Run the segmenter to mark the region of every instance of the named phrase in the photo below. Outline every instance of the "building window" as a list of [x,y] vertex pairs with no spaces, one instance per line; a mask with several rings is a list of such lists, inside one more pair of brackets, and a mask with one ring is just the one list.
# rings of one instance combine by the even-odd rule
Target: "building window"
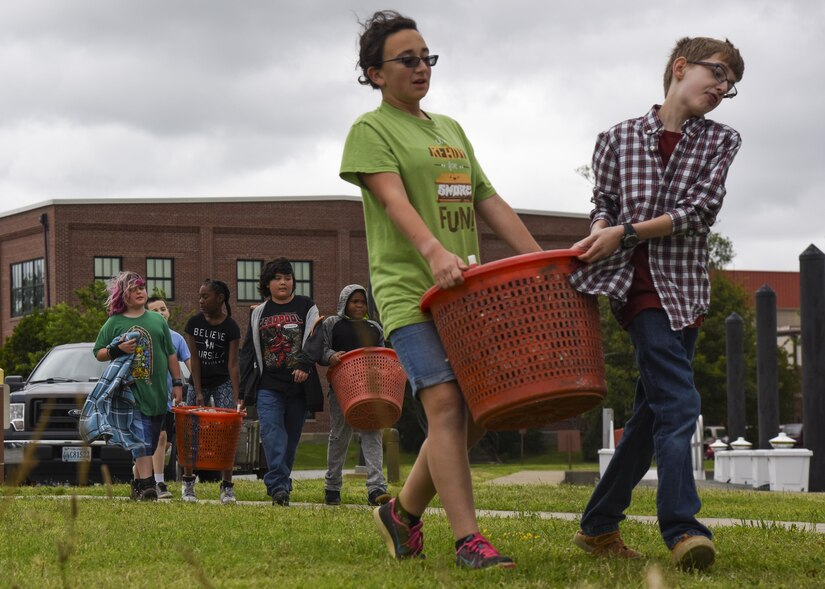
[[122,262],[122,258],[118,257],[94,257],[94,280],[107,282],[121,272]]
[[157,296],[157,294],[168,300],[174,300],[173,275],[173,259],[167,258],[147,258],[146,263],[146,269],[147,293],[151,296]]
[[237,260],[237,291],[236,301],[259,301],[261,297],[258,291],[259,280],[262,267],[262,260]]
[[11,265],[11,316],[15,317],[31,313],[35,310],[44,308],[44,259],[40,258]]
[[295,286],[295,294],[312,297],[312,261],[300,261],[292,260],[291,263],[293,267]]

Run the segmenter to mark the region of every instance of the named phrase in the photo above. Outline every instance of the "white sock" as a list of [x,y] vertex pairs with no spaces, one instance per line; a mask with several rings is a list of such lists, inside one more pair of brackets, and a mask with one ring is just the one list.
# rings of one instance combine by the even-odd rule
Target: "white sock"
[[162,472],[160,473],[154,473],[155,482],[158,483],[164,483],[164,473]]

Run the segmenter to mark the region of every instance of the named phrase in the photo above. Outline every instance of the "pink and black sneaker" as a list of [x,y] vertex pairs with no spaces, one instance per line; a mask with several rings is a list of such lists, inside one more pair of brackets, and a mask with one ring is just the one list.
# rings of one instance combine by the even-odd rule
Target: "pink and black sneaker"
[[510,557],[501,555],[492,545],[492,544],[478,532],[467,538],[456,551],[456,563],[458,567],[473,569],[496,568],[513,568],[517,565]]
[[423,551],[423,535],[422,530],[423,522],[419,521],[415,525],[409,526],[400,520],[394,510],[396,499],[394,498],[388,502],[375,508],[373,514],[379,533],[385,541],[390,554],[396,559],[419,558],[425,558]]

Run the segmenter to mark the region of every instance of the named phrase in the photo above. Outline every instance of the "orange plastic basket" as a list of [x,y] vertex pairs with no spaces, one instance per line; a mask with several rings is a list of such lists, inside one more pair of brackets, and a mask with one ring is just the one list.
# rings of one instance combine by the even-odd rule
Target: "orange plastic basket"
[[183,467],[207,470],[228,470],[233,469],[244,412],[232,409],[197,406],[176,406],[171,409],[175,415],[175,421],[178,461]]
[[400,418],[406,384],[406,375],[393,349],[380,347],[364,347],[343,354],[340,363],[328,371],[327,376],[330,381],[339,404],[347,422],[356,429],[373,430],[391,426]]
[[432,287],[421,299],[421,309],[430,312],[474,420],[488,429],[500,431],[535,427],[581,414],[602,402],[606,391],[604,359],[597,302],[594,296],[578,293],[568,282],[568,276],[579,264],[574,250],[556,250],[517,256],[474,267],[464,273],[464,284],[448,290]]

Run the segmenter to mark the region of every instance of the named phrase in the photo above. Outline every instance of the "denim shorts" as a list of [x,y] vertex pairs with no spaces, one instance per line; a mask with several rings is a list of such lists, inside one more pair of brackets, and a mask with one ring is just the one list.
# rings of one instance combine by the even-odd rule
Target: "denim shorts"
[[160,433],[163,427],[163,423],[165,414],[153,416],[148,416],[136,409],[133,411],[133,431],[139,439],[142,445],[132,449],[131,452],[134,459],[153,455],[157,447]]
[[415,396],[419,390],[457,380],[433,322],[428,321],[402,327],[393,331],[390,337],[390,341],[404,368]]

